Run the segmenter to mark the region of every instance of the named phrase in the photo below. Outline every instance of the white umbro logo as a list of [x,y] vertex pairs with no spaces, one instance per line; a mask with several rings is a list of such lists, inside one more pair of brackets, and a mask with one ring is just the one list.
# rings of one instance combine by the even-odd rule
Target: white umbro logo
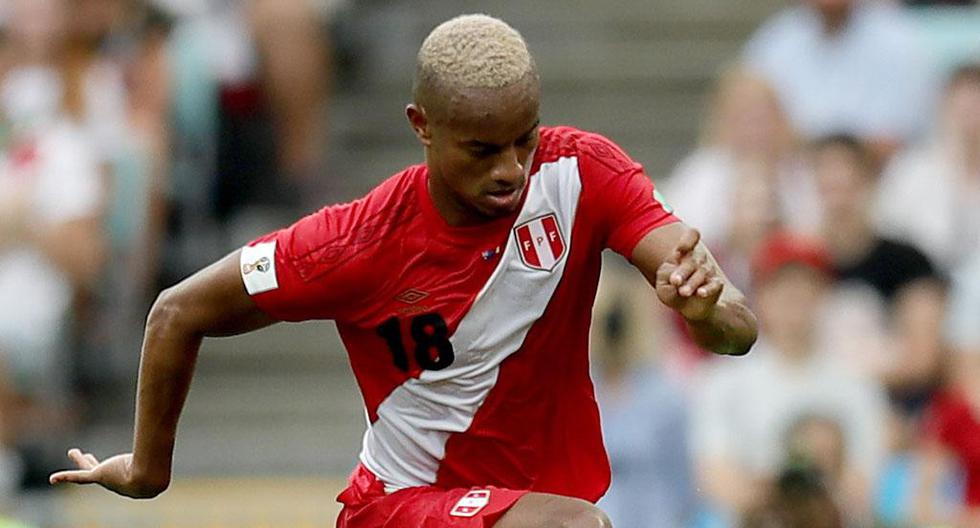
[[450,516],[459,517],[474,517],[489,504],[491,491],[489,490],[471,490],[459,500],[450,512]]

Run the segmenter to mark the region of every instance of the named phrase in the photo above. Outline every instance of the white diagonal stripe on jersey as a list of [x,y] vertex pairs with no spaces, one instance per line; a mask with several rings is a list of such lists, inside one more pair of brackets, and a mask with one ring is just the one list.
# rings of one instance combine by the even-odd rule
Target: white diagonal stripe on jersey
[[[522,263],[513,229],[497,268],[483,287],[450,339],[455,352],[455,362],[442,371],[424,371],[418,379],[410,379],[394,390],[378,407],[376,422],[367,428],[360,457],[362,463],[384,483],[387,492],[434,483],[449,435],[468,430],[478,410],[496,383],[500,362],[521,348],[527,333],[544,312],[562,278],[567,258],[561,259],[552,271],[532,269]],[[530,178],[527,199],[514,226],[553,212],[566,231],[566,253],[570,252],[572,244],[571,232],[582,187],[576,157],[564,157],[554,162],[542,164],[538,173]],[[546,242],[537,251],[554,265],[553,252]],[[536,236],[545,236],[541,225]]]

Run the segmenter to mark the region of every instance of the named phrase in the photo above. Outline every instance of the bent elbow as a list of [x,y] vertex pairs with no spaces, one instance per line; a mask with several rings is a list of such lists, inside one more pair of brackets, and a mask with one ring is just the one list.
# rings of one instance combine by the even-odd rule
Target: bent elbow
[[743,356],[748,354],[752,349],[758,338],[758,323],[753,315],[741,337],[734,342],[730,354],[734,356]]
[[725,351],[725,355],[736,356],[744,356],[748,354],[752,349],[754,345],[756,340],[755,335],[749,340],[741,343],[735,344]]
[[164,290],[158,295],[151,308],[146,320],[146,333],[151,334],[157,334],[185,326],[183,322],[187,314],[187,307],[176,287],[171,287]]
[[742,324],[740,326],[739,337],[734,340],[731,355],[738,356],[743,356],[748,354],[758,339],[759,329],[758,317],[746,306],[741,315]]
[[744,356],[748,354],[758,339],[758,325],[755,316],[749,312],[747,316],[743,318],[743,323],[727,340],[713,352],[721,355],[734,356]]

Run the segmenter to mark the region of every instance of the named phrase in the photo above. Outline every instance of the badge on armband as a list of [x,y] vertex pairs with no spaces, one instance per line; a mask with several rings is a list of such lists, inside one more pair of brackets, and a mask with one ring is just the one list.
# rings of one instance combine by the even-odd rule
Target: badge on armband
[[276,240],[242,248],[240,259],[241,273],[247,292],[252,295],[272,290],[279,288],[275,267]]

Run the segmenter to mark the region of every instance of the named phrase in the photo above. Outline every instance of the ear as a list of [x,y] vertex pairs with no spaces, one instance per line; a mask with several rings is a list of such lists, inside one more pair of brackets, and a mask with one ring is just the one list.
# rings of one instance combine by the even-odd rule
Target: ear
[[429,125],[428,118],[423,108],[415,104],[409,104],[406,108],[406,116],[416,136],[423,145],[427,147],[431,144],[431,133],[429,129]]

